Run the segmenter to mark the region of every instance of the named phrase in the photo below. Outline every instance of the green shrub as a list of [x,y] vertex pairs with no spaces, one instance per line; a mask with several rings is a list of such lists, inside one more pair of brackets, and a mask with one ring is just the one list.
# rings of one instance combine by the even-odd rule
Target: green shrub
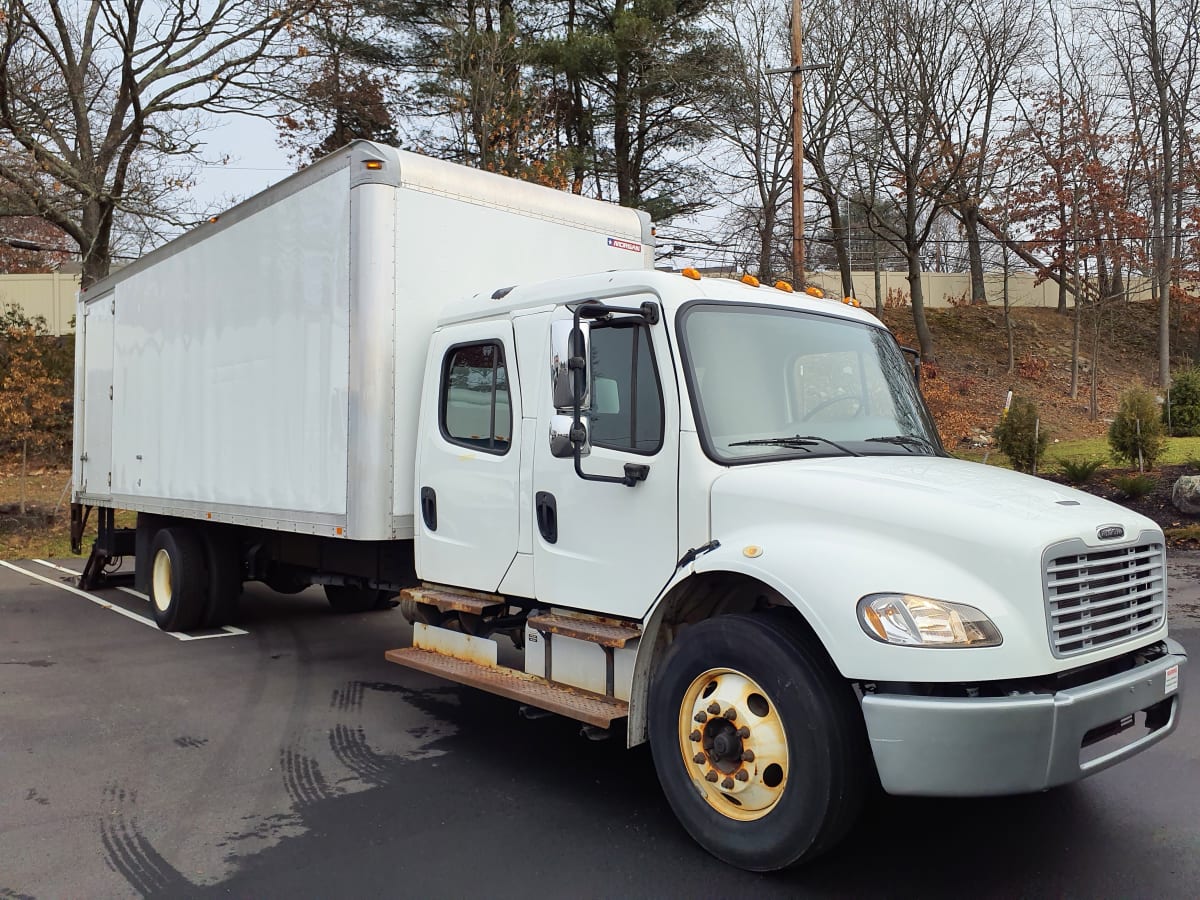
[[1082,485],[1088,482],[1098,469],[1104,464],[1105,460],[1097,458],[1093,459],[1064,459],[1060,461],[1061,471],[1071,485]]
[[1156,481],[1153,477],[1144,474],[1121,475],[1113,478],[1113,484],[1126,498],[1135,499],[1145,496],[1151,492],[1156,486]]
[[1108,440],[1114,454],[1118,459],[1128,460],[1131,465],[1143,462],[1146,468],[1152,468],[1154,463],[1164,450],[1166,441],[1161,415],[1156,398],[1147,388],[1139,385],[1131,388],[1121,395],[1116,415],[1109,429]]
[[1048,432],[1045,428],[1037,429],[1038,415],[1035,403],[1026,399],[1014,399],[1010,410],[994,431],[998,446],[1009,458],[1017,471],[1032,473],[1042,458],[1049,442]]
[[1178,436],[1200,436],[1200,368],[1190,367],[1174,373],[1168,397],[1168,401],[1163,407],[1164,422],[1168,422],[1172,434]]

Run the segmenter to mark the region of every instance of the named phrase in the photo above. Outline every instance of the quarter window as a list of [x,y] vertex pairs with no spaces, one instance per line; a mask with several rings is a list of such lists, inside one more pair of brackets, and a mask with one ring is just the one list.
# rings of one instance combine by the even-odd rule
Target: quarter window
[[506,453],[511,442],[512,416],[509,388],[502,346],[497,341],[456,346],[447,353],[443,370],[440,411],[441,429],[444,436],[450,442],[498,454]]
[[660,386],[647,327],[643,325],[622,325],[618,319],[615,324],[591,328],[592,377],[592,408],[588,413],[590,441],[593,445],[651,455],[661,449],[663,438],[663,406]]

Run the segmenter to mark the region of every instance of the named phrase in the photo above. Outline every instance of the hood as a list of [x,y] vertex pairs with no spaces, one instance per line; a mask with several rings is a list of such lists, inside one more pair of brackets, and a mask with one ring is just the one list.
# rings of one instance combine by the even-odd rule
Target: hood
[[[1009,470],[950,458],[926,456],[878,456],[874,457],[836,457],[731,468],[716,480],[712,491],[714,536],[719,538],[718,518],[727,498],[740,505],[760,499],[764,508],[786,505],[793,515],[809,516],[826,526],[848,528],[861,533],[889,532],[953,542],[966,541],[1040,548],[1063,539],[1080,538],[1093,547],[1135,539],[1142,530],[1159,530],[1152,520],[1096,496]],[[1098,528],[1109,525],[1121,525],[1125,532],[1123,540],[1100,541]]]

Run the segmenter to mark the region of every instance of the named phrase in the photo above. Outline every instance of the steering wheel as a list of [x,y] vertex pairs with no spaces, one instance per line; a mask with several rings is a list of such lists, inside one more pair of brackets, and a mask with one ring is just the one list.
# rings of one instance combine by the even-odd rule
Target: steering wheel
[[839,403],[847,401],[853,401],[858,404],[851,416],[856,416],[862,411],[863,407],[860,399],[857,395],[843,394],[825,401],[819,404],[802,417],[800,421],[808,421],[815,415],[820,412]]

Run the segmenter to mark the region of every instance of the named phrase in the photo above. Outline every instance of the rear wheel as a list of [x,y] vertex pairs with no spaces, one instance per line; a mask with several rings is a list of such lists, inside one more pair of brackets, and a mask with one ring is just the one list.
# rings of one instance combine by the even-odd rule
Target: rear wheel
[[216,528],[205,530],[203,536],[209,573],[209,583],[204,613],[201,623],[204,628],[216,628],[233,623],[237,618],[239,601],[242,591],[243,580],[239,545],[235,538]]
[[368,611],[378,608],[381,603],[387,599],[388,594],[382,590],[345,585],[338,585],[326,584],[325,593],[330,606],[338,613],[355,613]]
[[174,527],[158,531],[151,544],[151,598],[156,622],[163,631],[188,631],[196,628],[204,615],[209,583],[209,572],[203,543],[192,528]]
[[656,770],[670,805],[686,829],[709,852],[728,863],[756,871],[777,870],[815,857],[842,838],[856,819],[871,775],[861,718],[852,689],[784,615],[760,614],[719,616],[684,629],[669,650],[651,688],[649,734]]

